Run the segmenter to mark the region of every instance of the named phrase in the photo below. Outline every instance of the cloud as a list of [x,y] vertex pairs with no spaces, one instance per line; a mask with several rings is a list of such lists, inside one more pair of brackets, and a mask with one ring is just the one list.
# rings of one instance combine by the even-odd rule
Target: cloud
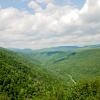
[[86,4],[84,6],[81,11],[82,19],[84,22],[91,23],[95,23],[100,22],[100,10],[99,12],[100,6],[100,1],[98,0],[97,1],[93,0],[87,0]]
[[53,3],[53,0],[51,3],[51,0],[44,0],[42,1],[47,3],[47,5],[45,9],[42,9],[41,7],[40,0],[35,0],[37,1],[32,1],[28,3],[28,6],[32,8],[35,12],[34,14],[30,13],[27,11],[20,10],[16,8],[11,7],[7,8],[0,8],[0,46],[9,47],[14,47],[27,48],[27,47],[35,49],[37,48],[41,48],[53,46],[62,45],[82,45],[96,43],[100,43],[100,10],[99,12],[100,6],[100,0],[97,0],[95,3],[95,0],[87,0],[83,7],[81,9],[75,8],[71,6],[68,5],[64,6],[60,6]]
[[44,4],[52,3],[55,1],[53,0],[36,0],[36,2],[41,3],[46,3]]
[[35,11],[41,11],[42,9],[40,5],[35,1],[31,1],[28,3],[28,7],[33,9]]

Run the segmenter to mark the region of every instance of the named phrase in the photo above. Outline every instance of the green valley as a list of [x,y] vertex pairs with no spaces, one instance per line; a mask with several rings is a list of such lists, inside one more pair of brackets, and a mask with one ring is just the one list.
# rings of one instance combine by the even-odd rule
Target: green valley
[[100,48],[98,47],[68,47],[64,46],[66,47],[58,47],[45,49],[37,50],[32,50],[26,49],[28,50],[10,49],[0,48],[0,100],[99,100],[100,98]]

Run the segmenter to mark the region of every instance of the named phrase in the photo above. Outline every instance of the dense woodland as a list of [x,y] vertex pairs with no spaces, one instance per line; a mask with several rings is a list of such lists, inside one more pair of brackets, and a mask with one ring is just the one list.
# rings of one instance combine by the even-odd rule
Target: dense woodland
[[[100,70],[99,72],[100,64],[99,60],[100,54],[100,49],[85,50],[85,52],[81,50],[78,51],[78,55],[77,52],[72,53],[71,51],[70,55],[71,54],[70,58],[66,58],[62,60],[58,60],[58,62],[57,63],[53,63],[56,57],[63,55],[64,52],[59,52],[62,54],[58,55],[58,51],[55,56],[51,57],[50,58],[50,54],[48,58],[48,63],[41,61],[43,59],[44,61],[43,57],[46,58],[46,56],[44,56],[37,60],[35,59],[36,55],[22,53],[23,52],[17,52],[2,48],[0,48],[0,100],[100,100]],[[72,76],[74,76],[74,82],[66,76],[66,73],[70,74],[67,72],[70,72]],[[81,54],[84,54],[83,58],[81,58]],[[75,77],[75,73],[76,71],[76,77],[78,74],[78,78]],[[89,54],[85,53],[87,52],[91,54]],[[73,66],[75,66],[74,69],[73,68],[72,70]],[[72,71],[75,70],[75,72]],[[69,52],[68,55],[69,57]],[[91,58],[92,60],[89,59]],[[84,59],[85,61],[82,60]],[[67,67],[66,69],[64,68]]]

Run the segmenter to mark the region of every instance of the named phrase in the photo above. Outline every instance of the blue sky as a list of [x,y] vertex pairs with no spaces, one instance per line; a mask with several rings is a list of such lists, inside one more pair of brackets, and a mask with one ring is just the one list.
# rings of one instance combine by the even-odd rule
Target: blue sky
[[[0,0],[0,6],[4,8],[10,7],[14,7],[19,9],[30,10],[32,10],[27,7],[27,5],[28,1],[29,2],[33,0]],[[55,2],[55,4],[62,6],[67,5],[76,6],[74,7],[80,8],[84,5],[85,1],[86,0],[54,0]],[[44,6],[43,3],[42,6]]]
[[28,8],[27,7],[27,2],[29,1],[23,2],[23,0],[0,0],[0,3],[1,7],[5,8],[8,7],[14,7],[20,9]]
[[75,6],[79,8],[80,8],[84,5],[85,1],[86,0],[55,0],[57,4],[62,5],[66,5],[67,4]]
[[71,45],[81,45],[79,46],[85,45],[96,44],[100,44],[100,0],[0,0],[0,46],[2,47],[6,47],[17,48],[15,47],[22,48],[28,48],[37,49],[50,47],[54,46]]

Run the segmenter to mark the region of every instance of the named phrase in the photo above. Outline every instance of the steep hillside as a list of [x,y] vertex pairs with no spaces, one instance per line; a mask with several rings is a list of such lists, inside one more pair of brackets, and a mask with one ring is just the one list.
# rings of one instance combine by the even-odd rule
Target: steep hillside
[[[24,55],[26,55],[30,59],[30,61],[32,60],[33,61],[32,58],[38,60],[38,62],[40,63],[41,66],[42,66],[42,68],[46,69],[48,71],[48,73],[51,73],[52,72],[53,75],[58,76],[61,80],[65,81],[65,84],[67,82],[69,83],[70,82],[70,76],[75,79],[76,81],[84,78],[90,78],[91,79],[91,78],[99,77],[100,76],[100,71],[99,71],[99,68],[100,68],[100,48],[87,48],[87,47],[82,47],[82,48],[79,48],[79,47],[76,48],[75,47],[70,47],[68,48],[68,47],[64,47],[62,48],[63,49],[63,48],[66,48],[66,50],[64,49],[64,50],[61,50],[61,47],[58,47],[58,48],[60,48],[60,49],[57,50],[57,47],[54,48],[43,49],[38,51],[34,51],[27,54],[27,53],[23,52]],[[56,51],[55,51],[55,48],[56,48]],[[60,51],[61,50],[61,51]],[[31,59],[30,58],[31,58]]]
[[23,57],[23,56],[11,51],[1,48],[0,49],[0,95],[5,95],[13,99],[14,100],[16,99],[17,100],[20,98],[20,100],[35,98],[34,99],[38,98],[37,99],[39,100],[41,97],[42,95],[42,98],[46,98],[48,95],[48,99],[50,95],[53,95],[53,91],[54,87],[56,91],[57,85],[60,85],[58,80],[54,77],[52,77],[43,69],[42,69],[38,66],[34,64],[29,62],[29,59],[27,62],[27,59]]
[[64,59],[68,56],[79,48],[81,47],[75,46],[57,46],[59,47],[54,47],[37,50],[25,49],[12,49],[10,50],[17,52],[18,53],[25,54],[23,55],[27,57],[34,62],[35,60],[39,61],[36,63],[41,64],[44,66],[48,64],[48,65],[52,64],[55,60],[55,62],[58,61],[62,61]]
[[79,80],[83,78],[91,78],[100,77],[100,70],[99,72],[100,66],[100,49],[78,49],[78,50],[74,52],[69,54],[66,58],[61,61],[58,61],[57,63],[57,61],[48,66],[47,64],[46,69],[47,67],[50,71],[51,69],[54,73],[59,74],[59,76],[61,75],[64,80],[68,80],[70,74],[76,81],[78,79]]

